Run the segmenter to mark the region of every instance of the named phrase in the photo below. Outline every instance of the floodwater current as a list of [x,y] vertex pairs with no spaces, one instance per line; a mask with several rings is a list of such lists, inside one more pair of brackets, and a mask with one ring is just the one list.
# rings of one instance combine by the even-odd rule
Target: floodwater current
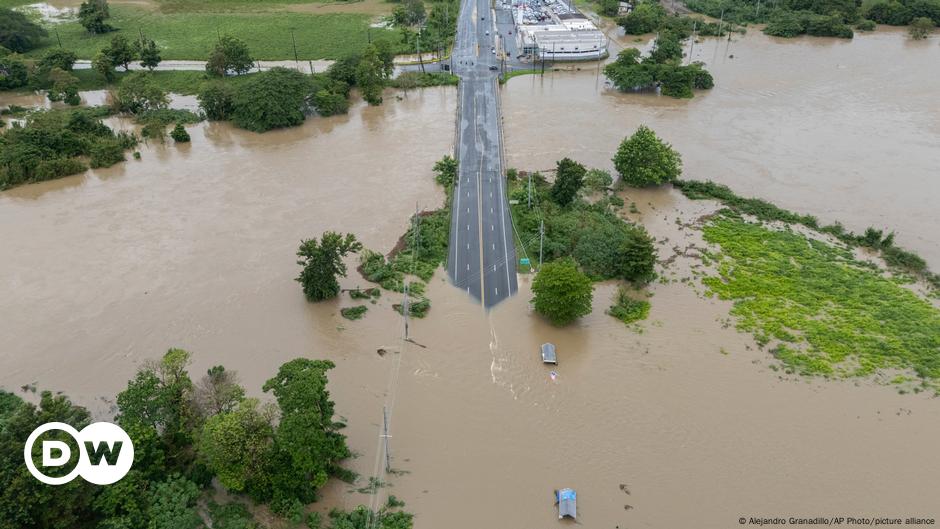
[[[924,395],[903,395],[870,382],[837,382],[781,376],[768,354],[727,324],[727,303],[702,297],[682,282],[653,283],[650,316],[639,333],[604,314],[617,285],[597,285],[593,313],[563,330],[544,324],[528,307],[530,276],[520,276],[519,294],[486,313],[438,273],[427,289],[433,306],[427,319],[410,322],[412,343],[402,341],[402,321],[391,309],[399,295],[386,293],[361,321],[349,322],[338,314],[349,298],[309,305],[299,289],[294,253],[301,239],[332,230],[356,233],[367,247],[387,252],[404,230],[415,207],[434,209],[444,200],[430,173],[433,162],[453,150],[456,91],[439,87],[388,97],[381,108],[355,104],[347,116],[311,119],[301,127],[258,135],[213,122],[190,126],[191,145],[144,144],[141,160],[0,193],[0,385],[19,394],[23,384],[64,392],[103,418],[138,365],[174,346],[194,351],[193,377],[220,363],[237,372],[254,395],[282,362],[298,356],[333,359],[330,388],[355,453],[348,465],[366,477],[375,469],[383,405],[390,409],[392,467],[404,472],[384,478],[391,486],[380,490],[406,501],[419,529],[496,527],[536,529],[555,525],[552,489],[571,486],[579,491],[579,520],[585,527],[718,528],[737,526],[739,516],[938,516],[940,401]],[[718,86],[690,101],[608,92],[593,71],[515,78],[502,90],[509,166],[542,170],[564,155],[608,169],[617,141],[645,122],[683,152],[687,176],[719,180],[739,190],[860,229],[871,223],[898,228],[902,241],[940,265],[937,230],[938,107],[940,50],[936,40],[914,44],[897,32],[878,33],[849,42],[807,39],[775,43],[759,34],[734,41],[712,67]],[[683,225],[714,208],[667,190],[628,192],[666,260],[672,247],[699,242]],[[334,480],[326,489],[320,509],[368,503],[369,498]],[[557,344],[560,364],[552,369],[540,363],[537,346],[546,340]],[[366,284],[351,267],[343,287]],[[690,263],[678,260],[671,270],[682,275]]]

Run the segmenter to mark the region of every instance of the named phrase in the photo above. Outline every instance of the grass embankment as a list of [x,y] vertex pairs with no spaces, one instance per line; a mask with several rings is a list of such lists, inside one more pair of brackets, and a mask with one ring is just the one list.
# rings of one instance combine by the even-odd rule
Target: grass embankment
[[[140,33],[157,42],[164,60],[205,60],[216,43],[219,34],[237,37],[247,44],[256,60],[294,60],[294,42],[300,60],[335,59],[363,51],[371,40],[387,39],[399,43],[400,32],[378,28],[369,28],[372,17],[366,14],[343,13],[323,14],[294,13],[282,11],[266,11],[263,4],[254,11],[205,12],[206,6],[195,2],[176,2],[171,13],[149,8],[124,5],[111,5],[109,22],[117,31],[99,35],[91,35],[76,21],[54,25],[63,47],[75,52],[81,59],[91,59],[101,49],[107,46],[114,35],[121,34],[131,41],[138,40]],[[41,55],[47,48],[59,45],[50,25],[49,36],[38,49],[32,51],[27,55]],[[183,9],[184,5],[193,9]]]
[[538,69],[520,69],[518,70],[512,70],[508,72],[504,75],[500,76],[500,83],[504,84],[510,80],[515,77],[526,75],[537,75],[542,71]]
[[[910,370],[922,381],[913,391],[929,388],[940,392],[940,312],[929,303],[867,263],[855,260],[849,248],[836,246],[811,238],[788,229],[771,229],[761,224],[747,221],[729,209],[704,225],[704,240],[720,247],[720,253],[713,257],[717,266],[717,276],[703,278],[704,284],[722,299],[734,300],[731,314],[737,317],[737,328],[754,334],[760,345],[773,344],[772,353],[790,370],[801,374],[840,377],[868,376],[884,369]],[[891,382],[908,380],[901,375]]]

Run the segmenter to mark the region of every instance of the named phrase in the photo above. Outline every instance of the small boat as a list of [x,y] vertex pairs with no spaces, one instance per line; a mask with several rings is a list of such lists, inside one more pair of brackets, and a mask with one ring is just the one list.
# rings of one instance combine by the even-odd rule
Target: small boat
[[550,343],[545,343],[541,345],[541,355],[543,363],[557,365],[556,349],[554,344]]

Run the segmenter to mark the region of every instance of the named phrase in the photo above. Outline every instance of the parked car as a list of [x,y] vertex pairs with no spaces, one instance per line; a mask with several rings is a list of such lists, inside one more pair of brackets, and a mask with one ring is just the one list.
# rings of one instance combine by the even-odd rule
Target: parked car
[[492,66],[489,66],[489,70],[492,71],[497,71],[498,69],[498,67],[494,65],[490,65]]

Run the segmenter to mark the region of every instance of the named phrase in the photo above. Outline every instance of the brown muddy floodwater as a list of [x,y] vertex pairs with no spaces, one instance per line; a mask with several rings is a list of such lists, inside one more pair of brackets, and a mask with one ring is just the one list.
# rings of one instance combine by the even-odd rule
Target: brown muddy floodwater
[[606,168],[619,141],[645,123],[682,152],[686,178],[709,179],[731,186],[737,193],[768,199],[783,207],[816,215],[824,222],[841,221],[856,232],[872,226],[897,230],[900,243],[920,253],[936,268],[940,268],[940,239],[937,235],[940,191],[940,38],[912,42],[903,30],[883,29],[870,34],[858,33],[853,40],[818,38],[783,39],[768,37],[755,30],[732,40],[705,39],[694,46],[693,60],[704,61],[715,79],[716,86],[688,101],[646,94],[621,94],[606,87],[604,76],[596,70],[513,78],[502,90],[508,166],[546,168],[556,157],[567,156]]
[[[399,298],[387,292],[360,322],[345,321],[338,312],[350,299],[308,305],[297,284],[294,253],[300,240],[328,229],[356,232],[368,247],[388,251],[405,228],[415,204],[432,209],[443,200],[429,170],[434,161],[452,149],[456,97],[453,89],[426,89],[374,109],[357,103],[347,117],[312,119],[302,127],[257,136],[219,123],[191,126],[191,146],[145,145],[142,161],[0,193],[0,387],[15,389],[24,384],[64,391],[103,416],[138,364],[175,345],[195,351],[194,376],[218,362],[236,370],[253,394],[282,362],[301,355],[335,360],[330,387],[353,450],[362,455],[348,464],[366,477],[375,469],[383,404],[390,406],[393,466],[406,474],[382,477],[393,485],[380,491],[406,500],[419,529],[555,528],[552,489],[568,486],[578,489],[580,522],[588,528],[727,528],[743,516],[938,516],[940,401],[923,395],[900,395],[883,386],[784,377],[769,368],[771,357],[725,323],[728,306],[677,282],[653,284],[652,312],[639,333],[604,314],[617,285],[598,284],[592,314],[565,330],[548,326],[528,309],[530,276],[520,277],[520,293],[487,314],[438,274],[427,289],[433,306],[427,319],[412,322],[411,336],[420,346],[402,341],[402,323],[389,306]],[[799,40],[774,49],[759,35],[732,44],[743,59],[780,50],[780,59],[807,56],[836,68],[835,49],[851,64],[881,59],[884,73],[852,82],[884,86],[877,120],[907,127],[890,133],[867,122],[900,164],[918,170],[924,182],[892,170],[879,175],[865,144],[841,164],[799,141],[795,126],[817,140],[841,143],[830,107],[839,98],[814,96],[840,82],[819,62],[788,74],[808,81],[813,68],[826,88],[793,85],[783,89],[773,67],[744,77],[715,68],[719,88],[688,102],[606,94],[592,73],[514,79],[503,92],[508,154],[517,168],[545,169],[563,154],[605,168],[618,140],[645,120],[683,151],[689,176],[719,178],[792,206],[811,208],[820,194],[910,193],[911,202],[832,200],[833,219],[867,208],[873,222],[898,210],[912,212],[937,189],[926,182],[930,149],[909,128],[932,129],[886,92],[911,95],[925,89],[894,85],[895,65],[921,56],[900,37],[875,36],[896,58],[859,38],[853,43]],[[668,191],[629,192],[666,260],[673,247],[699,242],[698,233],[681,226],[715,207]],[[331,482],[319,509],[370,502],[346,484]],[[555,382],[537,355],[539,343],[556,342],[560,361]],[[929,250],[937,236],[893,223]],[[665,275],[687,277],[692,260],[678,258]],[[726,99],[728,119],[695,110]],[[907,178],[921,193],[881,183]],[[343,286],[366,284],[352,271]],[[764,124],[768,104],[779,125]],[[825,167],[819,178],[796,170]],[[797,161],[791,150],[822,159]]]

